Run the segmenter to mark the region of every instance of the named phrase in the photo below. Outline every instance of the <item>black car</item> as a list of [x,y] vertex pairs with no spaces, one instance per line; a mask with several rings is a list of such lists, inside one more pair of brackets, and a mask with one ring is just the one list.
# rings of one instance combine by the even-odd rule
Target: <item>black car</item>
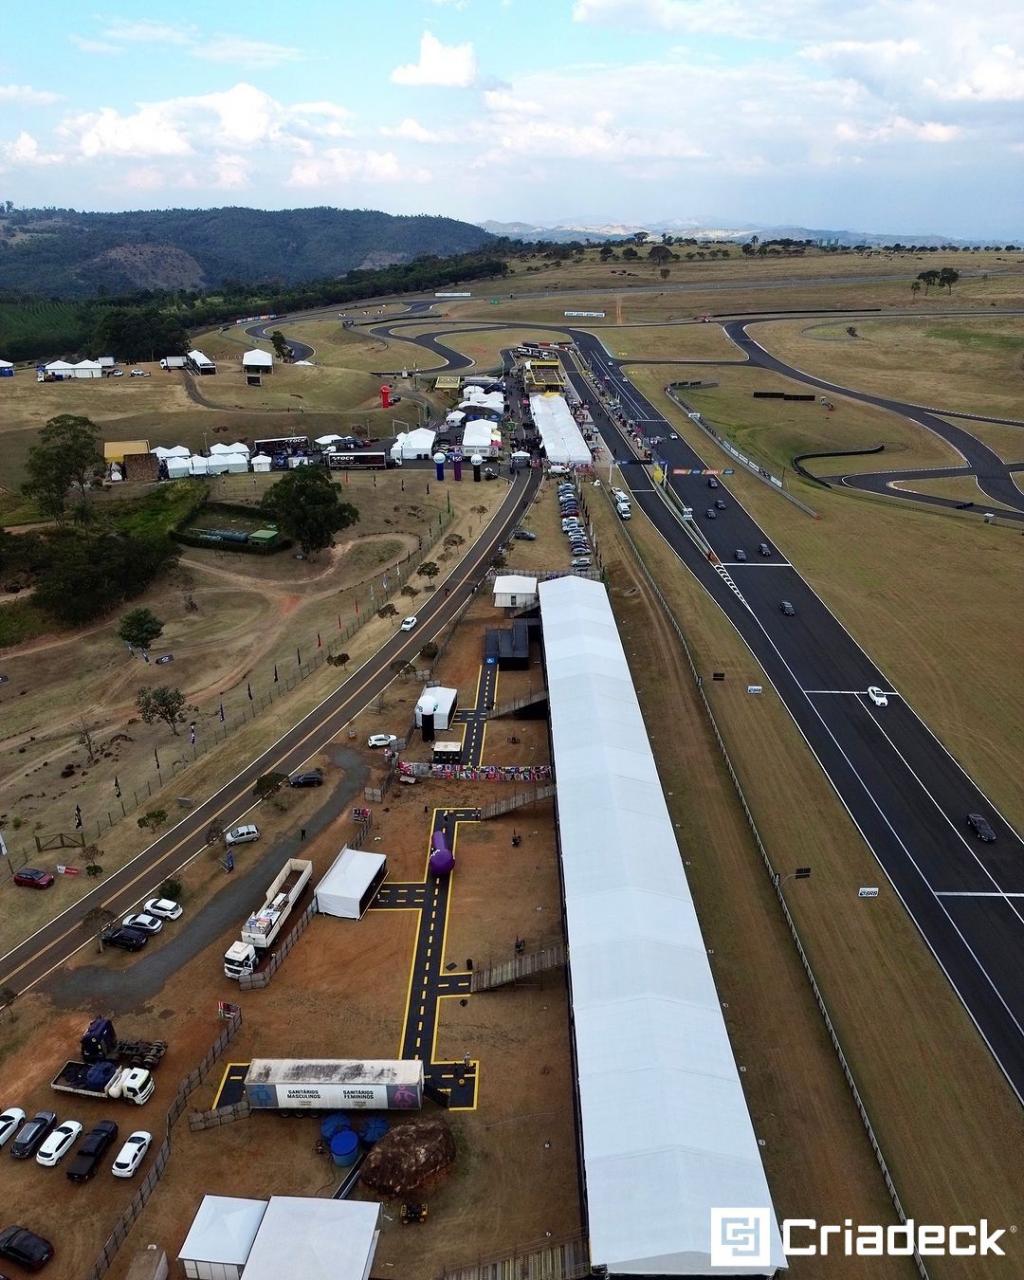
[[711,507],[706,510],[705,515],[707,519],[717,519],[717,512],[714,507]]
[[744,562],[748,560],[747,552],[743,549],[737,549],[735,553],[735,559],[739,562]]
[[780,602],[780,610],[783,615],[788,616],[795,616],[796,611],[792,603],[788,601],[784,600]]
[[14,1225],[0,1231],[0,1257],[6,1258],[17,1263],[29,1271],[40,1271],[54,1256],[54,1246],[47,1240],[25,1228]]
[[74,1158],[66,1171],[69,1180],[80,1183],[89,1180],[95,1173],[103,1157],[118,1135],[118,1125],[111,1121],[103,1121],[96,1125],[79,1144]]
[[720,486],[718,480],[714,477],[710,477],[708,480],[708,487],[711,489],[716,489]]
[[758,544],[758,550],[759,554],[765,557],[770,557],[772,553],[770,546],[766,543],[762,542]]
[[101,935],[101,940],[104,945],[117,947],[132,952],[140,950],[149,942],[149,935],[141,929],[128,926],[114,926],[104,930]]
[[28,1159],[35,1155],[42,1143],[57,1123],[57,1115],[51,1111],[40,1111],[24,1123],[15,1138],[10,1152],[14,1159]]
[[519,529],[514,532],[513,537],[518,540],[522,540],[531,541],[536,540],[536,533],[526,530]]
[[976,813],[969,813],[966,820],[968,828],[984,843],[993,843],[996,839],[995,832],[984,816]]
[[293,788],[302,788],[317,787],[323,784],[324,779],[321,770],[313,770],[292,775],[289,779],[289,786]]
[[714,504],[716,509],[721,510],[725,510],[727,505],[725,501],[721,498],[717,498]]

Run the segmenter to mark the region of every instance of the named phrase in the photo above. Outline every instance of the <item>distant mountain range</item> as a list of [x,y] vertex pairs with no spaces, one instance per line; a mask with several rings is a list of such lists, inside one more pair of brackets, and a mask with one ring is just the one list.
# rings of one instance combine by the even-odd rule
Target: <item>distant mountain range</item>
[[59,209],[0,209],[0,289],[73,298],[142,290],[213,288],[229,279],[289,284],[344,275],[351,270],[401,264],[423,254],[445,256],[479,249],[491,240],[486,230],[448,217],[390,215],[379,211],[325,208],[267,211],[239,207],[98,213]]
[[616,240],[632,238],[637,232],[645,231],[654,236],[665,234],[704,241],[746,242],[755,234],[761,239],[788,239],[818,241],[847,246],[862,244],[873,246],[897,243],[931,246],[972,244],[978,242],[928,234],[882,233],[816,228],[789,225],[777,226],[754,224],[739,227],[709,219],[683,219],[636,223],[604,222],[582,218],[553,224],[533,224],[522,222],[484,222],[479,225],[491,234],[529,241],[542,240],[555,242]]

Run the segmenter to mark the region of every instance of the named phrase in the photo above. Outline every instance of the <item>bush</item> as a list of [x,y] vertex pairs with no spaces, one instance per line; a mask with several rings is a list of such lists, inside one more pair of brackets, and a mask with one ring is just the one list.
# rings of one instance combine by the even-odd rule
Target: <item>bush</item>
[[156,896],[174,901],[179,902],[183,894],[183,886],[181,881],[173,877],[169,877],[159,886]]

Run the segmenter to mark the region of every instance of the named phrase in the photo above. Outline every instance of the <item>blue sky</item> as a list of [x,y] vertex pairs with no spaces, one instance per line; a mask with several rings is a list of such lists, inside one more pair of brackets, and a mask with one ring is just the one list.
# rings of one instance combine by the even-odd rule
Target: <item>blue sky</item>
[[234,11],[221,3],[157,6],[144,0],[123,8],[48,0],[27,19],[7,26],[0,58],[0,197],[21,205],[54,204],[97,209],[245,204],[271,208],[326,204],[441,213],[473,220],[552,222],[581,219],[592,225],[695,218],[732,226],[781,224],[1010,239],[1024,237],[1024,4],[1011,0],[687,0],[307,0],[299,7],[254,0]]

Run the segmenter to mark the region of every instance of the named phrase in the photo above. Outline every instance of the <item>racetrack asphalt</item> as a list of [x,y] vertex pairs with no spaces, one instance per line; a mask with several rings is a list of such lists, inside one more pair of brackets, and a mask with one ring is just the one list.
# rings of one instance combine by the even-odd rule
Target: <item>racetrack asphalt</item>
[[409,659],[448,622],[468,600],[484,576],[497,547],[506,540],[534,496],[541,480],[539,471],[525,471],[513,476],[506,498],[470,550],[418,610],[419,626],[411,633],[397,631],[370,659],[237,775],[119,870],[113,872],[48,924],[0,958],[0,985],[18,994],[40,982],[62,966],[75,952],[92,942],[81,926],[89,911],[100,906],[122,916],[206,847],[206,834],[215,823],[227,827],[235,824],[255,806],[252,792],[256,779],[269,771],[294,772],[328,744],[357,713],[393,680],[390,664],[397,658]]

